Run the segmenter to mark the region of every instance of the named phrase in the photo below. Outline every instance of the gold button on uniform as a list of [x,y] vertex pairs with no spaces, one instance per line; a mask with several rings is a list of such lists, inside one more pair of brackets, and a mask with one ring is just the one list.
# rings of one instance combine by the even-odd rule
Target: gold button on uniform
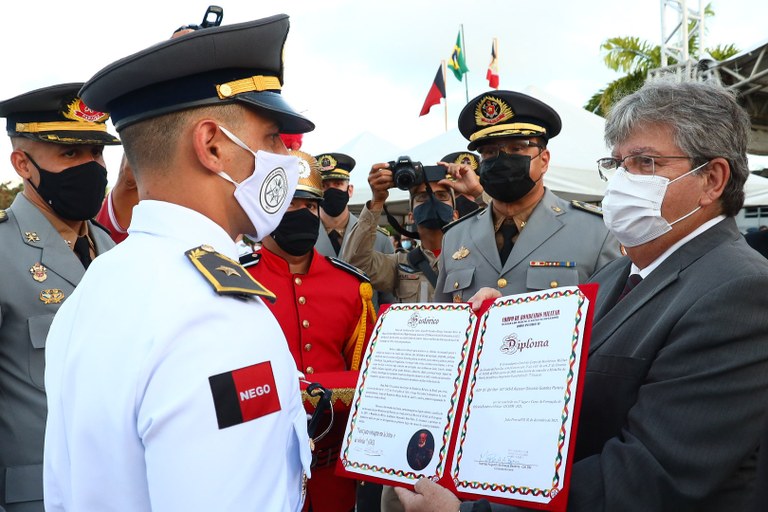
[[304,305],[306,302],[306,298],[302,296],[298,298],[298,303],[302,305]]
[[558,282],[553,280],[553,281],[550,282],[550,287],[553,288],[558,286]]
[[295,284],[297,285],[301,285],[302,283],[302,282],[301,278],[297,277],[294,280]]
[[313,346],[309,343],[306,343],[304,347],[305,351],[310,351],[312,347]]
[[503,288],[504,287],[508,284],[506,279],[504,278],[500,278],[499,280],[498,278],[497,284],[499,288]]
[[454,289],[458,289],[459,285],[459,283],[458,282],[454,282],[454,286],[453,284]]
[[305,320],[302,321],[302,325],[304,328],[308,328],[310,325],[309,321],[305,319]]
[[313,374],[314,372],[314,368],[310,366],[306,369],[305,373],[309,374]]

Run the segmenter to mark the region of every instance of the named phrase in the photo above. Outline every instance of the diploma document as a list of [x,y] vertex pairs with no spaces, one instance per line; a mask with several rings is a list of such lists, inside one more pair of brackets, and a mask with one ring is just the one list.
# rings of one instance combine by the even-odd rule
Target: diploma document
[[348,477],[410,487],[421,477],[431,478],[467,500],[480,498],[531,508],[556,511],[565,511],[583,375],[597,285],[583,285],[508,296],[487,302],[477,315],[464,303],[395,304],[386,309],[378,319],[362,363],[336,471]]

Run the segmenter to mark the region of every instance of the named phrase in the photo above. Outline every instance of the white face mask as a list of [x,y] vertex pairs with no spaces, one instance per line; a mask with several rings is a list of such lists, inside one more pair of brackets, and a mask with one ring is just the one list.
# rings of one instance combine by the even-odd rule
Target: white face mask
[[295,191],[298,182],[299,174],[298,158],[294,156],[281,155],[263,151],[254,152],[236,136],[223,127],[219,126],[222,131],[232,142],[253,154],[255,161],[255,169],[251,176],[239,183],[235,182],[226,172],[222,171],[218,174],[235,186],[234,196],[254,226],[255,234],[248,234],[250,238],[260,241],[267,236],[277,227],[289,205]]
[[671,223],[662,217],[661,208],[668,185],[697,171],[709,163],[708,162],[672,180],[661,176],[645,176],[629,174],[624,168],[619,168],[609,182],[602,203],[604,223],[609,231],[626,247],[634,247],[648,242],[657,238],[671,230],[673,225],[683,220],[699,210],[700,206]]

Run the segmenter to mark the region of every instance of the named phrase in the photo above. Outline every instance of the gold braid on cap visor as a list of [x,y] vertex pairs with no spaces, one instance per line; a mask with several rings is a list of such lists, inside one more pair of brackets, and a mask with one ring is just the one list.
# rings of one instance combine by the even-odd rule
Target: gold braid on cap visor
[[57,121],[53,122],[43,122],[21,123],[16,123],[15,130],[18,133],[35,133],[55,131],[95,131],[106,132],[107,128],[105,124],[101,123],[81,121]]
[[281,84],[278,78],[273,76],[268,76],[258,75],[247,78],[233,81],[215,86],[220,99],[228,98],[238,94],[249,92],[260,92],[270,90],[281,90]]
[[546,135],[547,132],[545,128],[534,124],[524,123],[513,123],[496,126],[493,126],[485,128],[474,133],[470,136],[469,140],[474,141],[482,137],[493,134],[493,136],[516,135]]

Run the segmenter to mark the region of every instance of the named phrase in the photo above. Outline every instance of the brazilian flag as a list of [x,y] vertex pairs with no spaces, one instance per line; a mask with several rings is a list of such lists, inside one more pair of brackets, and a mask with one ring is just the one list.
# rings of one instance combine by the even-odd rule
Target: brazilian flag
[[452,55],[447,65],[453,72],[456,78],[461,81],[464,74],[470,70],[466,67],[464,52],[462,46],[461,31],[459,31]]

